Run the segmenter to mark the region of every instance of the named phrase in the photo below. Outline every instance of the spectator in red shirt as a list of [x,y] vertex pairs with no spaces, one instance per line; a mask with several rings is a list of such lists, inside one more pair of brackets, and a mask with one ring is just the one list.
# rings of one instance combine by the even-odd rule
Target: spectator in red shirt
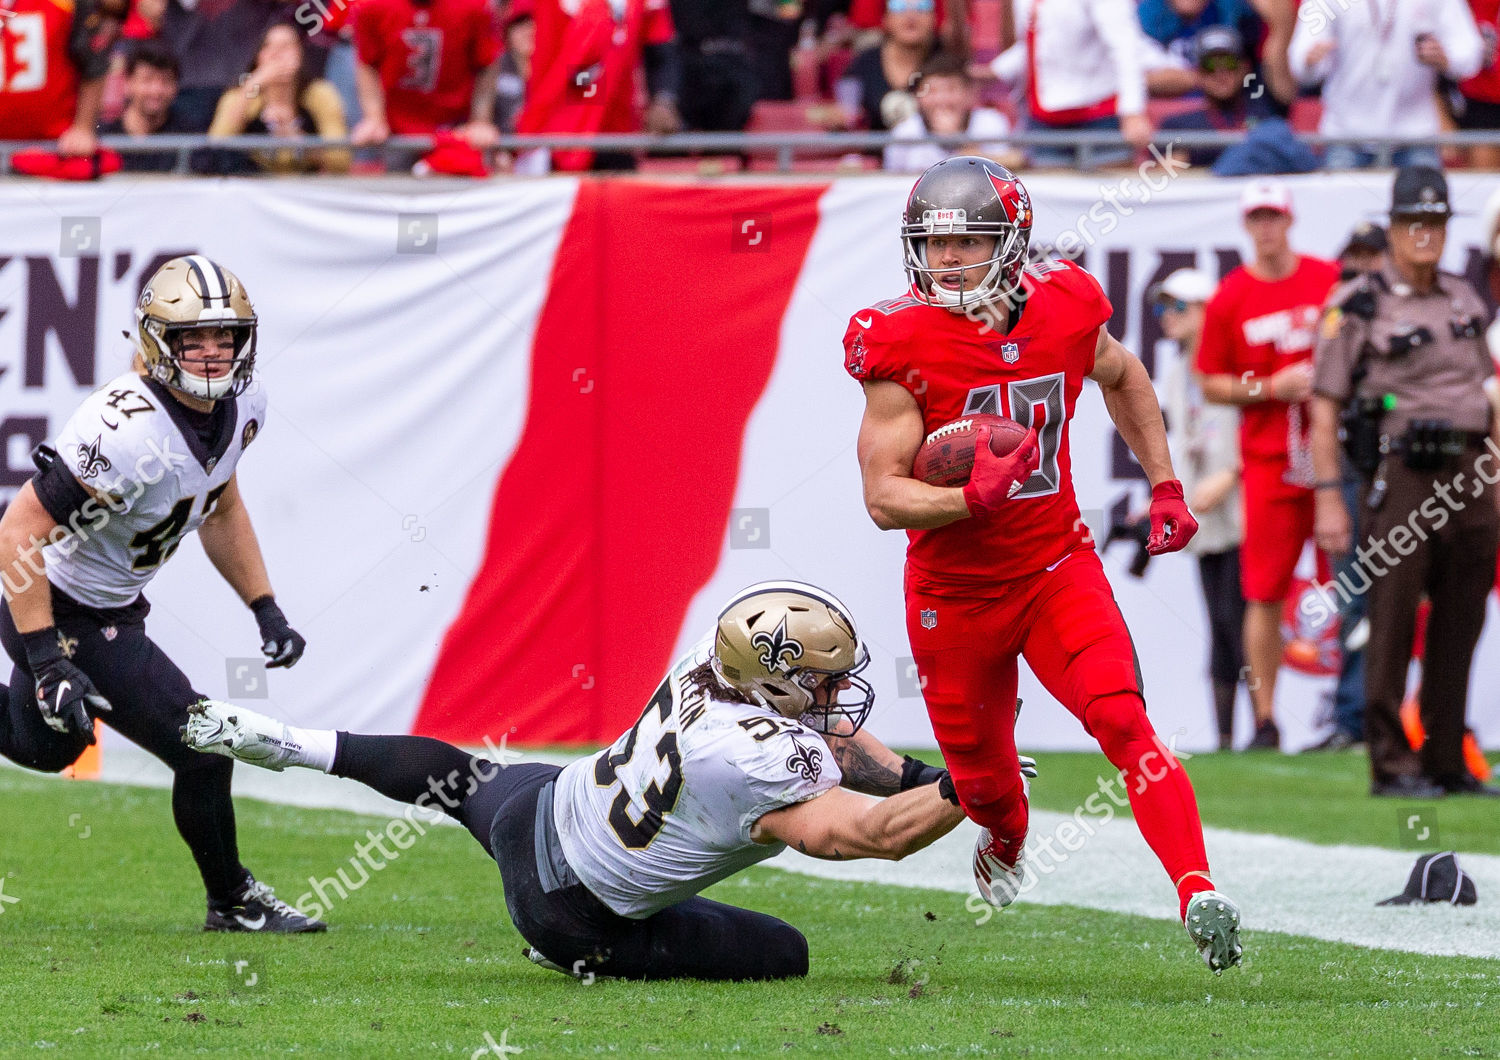
[[499,136],[493,117],[500,39],[486,0],[360,0],[352,14],[357,55],[356,75],[362,116],[352,135],[357,144],[379,144],[392,135],[423,135],[451,128],[478,151],[494,146]]
[[[668,0],[538,0],[536,7],[536,48],[526,104],[517,124],[523,134],[572,134],[629,133],[642,129],[658,135],[679,131],[682,121],[676,105],[680,71]],[[558,170],[631,169],[636,165],[633,154],[554,151],[551,167]],[[644,63],[650,102],[643,116],[638,116],[635,100],[636,74]]]
[[1241,579],[1247,606],[1244,626],[1245,654],[1257,728],[1250,747],[1279,749],[1280,739],[1273,708],[1277,672],[1284,650],[1279,622],[1294,570],[1314,527],[1314,484],[1309,436],[1314,351],[1322,306],[1339,277],[1338,264],[1293,252],[1287,236],[1293,220],[1291,194],[1279,181],[1261,180],[1247,186],[1241,200],[1244,225],[1254,245],[1254,260],[1229,272],[1207,305],[1198,362],[1204,396],[1213,403],[1241,406],[1244,515]]
[[0,140],[58,140],[58,153],[65,156],[93,156],[98,150],[96,132],[110,52],[126,13],[125,0],[80,0],[76,7],[43,0],[10,0],[0,21]]
[[[1476,74],[1458,83],[1459,96],[1456,101],[1457,123],[1461,130],[1500,130],[1500,62],[1497,58],[1497,43],[1500,39],[1500,0],[1469,0],[1468,4],[1484,45],[1481,70]],[[1477,169],[1500,169],[1500,148],[1493,145],[1476,145],[1468,148],[1468,163]]]

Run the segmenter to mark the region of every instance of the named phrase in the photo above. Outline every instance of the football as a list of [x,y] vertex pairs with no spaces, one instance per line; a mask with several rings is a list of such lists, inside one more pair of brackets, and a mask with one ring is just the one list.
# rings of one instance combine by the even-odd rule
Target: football
[[926,437],[914,460],[912,476],[933,485],[957,488],[968,483],[972,471],[978,427],[985,426],[991,427],[990,449],[997,456],[1004,456],[1014,451],[1028,433],[1028,428],[1009,418],[994,414],[978,413],[955,420],[936,429]]

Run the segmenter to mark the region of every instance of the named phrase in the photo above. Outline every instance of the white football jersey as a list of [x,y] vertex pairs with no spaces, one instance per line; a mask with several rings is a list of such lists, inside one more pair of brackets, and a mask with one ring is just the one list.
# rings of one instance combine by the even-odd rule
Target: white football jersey
[[751,826],[765,813],[810,799],[838,785],[843,777],[823,737],[809,728],[766,708],[712,698],[715,687],[687,679],[709,656],[713,639],[707,639],[674,666],[635,725],[608,749],[565,766],[555,783],[554,820],[568,864],[588,889],[616,913],[639,919],[691,897],[716,882],[782,851],[784,843],[757,844],[750,839]]
[[259,386],[227,402],[232,405],[233,423],[219,436],[227,442],[220,452],[208,452],[182,416],[187,410],[165,388],[129,371],[104,384],[82,403],[52,442],[61,464],[99,499],[88,503],[71,522],[75,532],[42,549],[47,579],[79,603],[100,608],[125,606],[133,602],[186,534],[198,529],[235,472],[240,455],[264,425],[266,400]]

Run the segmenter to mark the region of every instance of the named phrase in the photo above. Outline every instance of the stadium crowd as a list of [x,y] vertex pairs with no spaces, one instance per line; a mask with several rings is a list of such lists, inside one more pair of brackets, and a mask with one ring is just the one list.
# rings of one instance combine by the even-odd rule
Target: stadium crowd
[[[1421,5],[1380,0],[943,0],[129,0],[82,0],[70,10],[43,0],[6,0],[0,25],[7,61],[0,74],[0,140],[56,141],[56,151],[18,160],[19,171],[84,178],[112,168],[167,169],[163,156],[97,154],[99,132],[141,137],[177,132],[341,139],[372,146],[403,133],[437,137],[425,165],[449,173],[635,168],[635,153],[570,151],[490,156],[501,133],[565,134],[700,131],[888,131],[899,141],[883,154],[885,168],[918,172],[941,148],[903,142],[938,135],[967,138],[964,149],[1035,167],[1071,164],[1072,153],[1050,145],[1021,152],[1006,142],[1013,130],[1116,132],[1120,146],[1094,160],[1127,162],[1156,136],[1183,130],[1245,132],[1233,147],[1194,148],[1192,162],[1235,175],[1370,166],[1378,153],[1355,140],[1315,153],[1297,134],[1429,138],[1445,129],[1500,129],[1500,71],[1496,65],[1497,0],[1441,0]],[[199,171],[347,172],[348,150],[202,152],[193,165]],[[356,170],[407,169],[418,159],[395,152],[352,157]],[[1497,148],[1475,148],[1444,163],[1493,166]],[[1435,162],[1437,152],[1418,143],[1398,150],[1396,162]],[[843,166],[874,167],[883,159],[876,153],[831,158]]]

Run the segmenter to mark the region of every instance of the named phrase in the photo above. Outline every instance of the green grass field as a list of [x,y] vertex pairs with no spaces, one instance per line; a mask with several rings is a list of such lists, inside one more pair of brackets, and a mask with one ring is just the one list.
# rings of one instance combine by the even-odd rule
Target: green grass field
[[[815,880],[770,869],[756,869],[708,893],[792,920],[809,936],[814,960],[808,980],[781,984],[577,983],[527,964],[505,916],[497,871],[469,837],[456,829],[437,829],[333,910],[328,935],[296,938],[203,935],[200,884],[171,826],[166,791],[52,780],[0,769],[0,1054],[105,1057],[147,1054],[395,1056],[696,1056],[701,1055],[1286,1057],[1291,1056],[1500,1057],[1500,962],[1424,957],[1263,933],[1247,935],[1247,964],[1217,979],[1206,972],[1175,924],[1072,908],[1021,905],[977,927],[960,894]],[[1189,762],[1209,824],[1396,846],[1395,810],[1363,796],[1362,759],[1351,755],[1304,758],[1207,756]],[[292,898],[310,872],[331,876],[375,820],[345,813],[298,810],[241,800],[240,831],[245,861]],[[1036,804],[1066,810],[1091,790],[1102,759],[1091,755],[1046,755]],[[1440,807],[1444,828],[1475,850],[1497,850],[1493,807],[1450,799]]]

